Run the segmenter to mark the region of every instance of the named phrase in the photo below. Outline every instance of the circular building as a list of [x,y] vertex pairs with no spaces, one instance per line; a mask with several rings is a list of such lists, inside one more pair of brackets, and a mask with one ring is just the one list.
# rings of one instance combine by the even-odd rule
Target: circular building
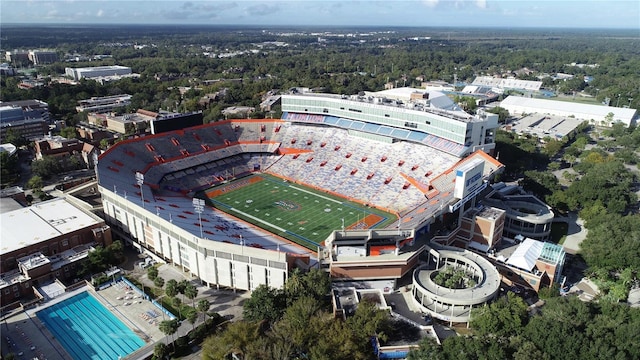
[[450,322],[468,322],[473,308],[486,303],[498,294],[500,286],[500,276],[497,269],[487,260],[481,256],[467,250],[452,248],[429,251],[429,263],[416,269],[413,275],[413,299],[416,306],[433,317]]

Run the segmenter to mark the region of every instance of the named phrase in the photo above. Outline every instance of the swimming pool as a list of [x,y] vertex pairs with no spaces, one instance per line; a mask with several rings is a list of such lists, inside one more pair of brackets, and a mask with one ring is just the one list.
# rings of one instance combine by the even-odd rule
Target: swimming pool
[[65,349],[75,360],[93,359],[98,360],[113,360],[127,355],[142,347],[146,343],[111,313],[95,298],[87,292],[83,292],[68,299],[37,312],[37,316]]

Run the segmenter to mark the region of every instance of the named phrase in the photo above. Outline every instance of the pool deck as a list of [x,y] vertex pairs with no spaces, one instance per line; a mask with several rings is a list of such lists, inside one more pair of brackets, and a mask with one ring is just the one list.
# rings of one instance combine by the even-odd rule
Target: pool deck
[[[2,355],[10,351],[17,355],[16,359],[30,360],[36,357],[40,359],[60,359],[64,360],[72,358],[56,340],[54,336],[50,333],[36,315],[38,311],[85,291],[89,291],[102,304],[146,343],[143,348],[147,347],[164,338],[164,334],[159,329],[158,325],[163,319],[163,313],[149,301],[136,296],[135,292],[129,290],[123,285],[115,285],[99,291],[90,290],[89,286],[78,289],[55,298],[38,306],[16,314],[3,320],[0,324],[0,332],[2,339]],[[154,318],[147,313],[154,311],[160,315]],[[10,347],[9,341],[16,345]],[[165,314],[164,319],[169,319]]]

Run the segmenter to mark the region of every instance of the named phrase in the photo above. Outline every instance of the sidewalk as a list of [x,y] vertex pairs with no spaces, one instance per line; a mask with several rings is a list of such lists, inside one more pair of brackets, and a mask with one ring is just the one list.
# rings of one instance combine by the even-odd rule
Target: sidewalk
[[564,251],[570,254],[577,254],[580,250],[580,245],[582,241],[586,238],[587,234],[587,230],[584,225],[584,221],[578,217],[577,213],[571,212],[567,218],[568,229],[568,233],[563,244]]

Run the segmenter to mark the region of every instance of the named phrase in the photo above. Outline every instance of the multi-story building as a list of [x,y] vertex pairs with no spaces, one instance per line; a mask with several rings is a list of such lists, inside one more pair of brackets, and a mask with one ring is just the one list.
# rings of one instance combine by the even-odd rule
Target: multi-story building
[[26,101],[0,102],[0,142],[5,136],[7,131],[12,130],[26,139],[31,139],[44,136],[49,130],[49,116],[48,105],[44,102],[37,100],[24,100]]
[[6,63],[2,63],[1,65],[0,63],[0,76],[6,77],[9,76],[13,76],[17,74],[17,70],[13,67],[10,65]]
[[489,249],[494,248],[502,239],[506,214],[505,211],[497,208],[481,206],[470,209],[464,213],[460,220],[460,226],[459,239],[465,239],[463,247],[467,247],[479,250],[485,252]]
[[6,51],[5,54],[5,58],[9,63],[20,66],[26,66],[30,63],[29,56],[29,52],[24,50],[15,50],[13,51]]
[[74,152],[80,152],[83,146],[82,142],[76,139],[68,139],[61,136],[45,136],[45,137],[34,140],[34,147],[36,154],[36,159],[40,159],[44,156],[64,157]]
[[95,78],[119,75],[119,76],[132,74],[132,71],[130,67],[115,65],[111,66],[98,66],[94,67],[72,68],[65,68],[65,74],[75,80],[79,80],[83,78]]
[[6,106],[16,108],[21,108],[23,111],[23,118],[41,118],[48,123],[50,122],[50,115],[48,105],[46,102],[38,100],[32,99],[34,100],[24,100],[5,102],[0,102],[0,106],[4,107]]
[[508,186],[501,183],[493,185],[493,189],[497,189],[481,200],[485,205],[504,210],[506,214],[504,222],[504,229],[503,236],[510,239],[514,239],[519,236],[523,236],[527,238],[543,241],[549,240],[551,235],[551,227],[555,216],[550,206],[549,206],[533,195],[519,193],[520,189],[516,186]]
[[58,61],[58,55],[55,51],[41,50],[31,50],[28,54],[29,60],[35,65],[41,65],[50,64]]
[[488,258],[499,269],[503,282],[508,285],[519,287],[523,289],[532,289],[538,292],[542,287],[547,287],[555,283],[562,283],[564,279],[562,275],[566,254],[562,246],[557,244],[535,240],[518,236],[515,241],[505,241],[497,247],[487,254]]
[[104,113],[114,111],[114,110],[123,108],[131,104],[131,95],[127,94],[120,94],[116,95],[101,97],[91,97],[93,98],[78,101],[78,106],[76,106],[76,111],[79,112]]
[[100,218],[75,206],[65,198],[57,198],[28,207],[0,214],[2,246],[0,250],[0,298],[3,306],[23,298],[33,298],[38,287],[56,279],[73,279],[80,268],[80,264],[94,245],[109,246],[112,240],[110,227]]

